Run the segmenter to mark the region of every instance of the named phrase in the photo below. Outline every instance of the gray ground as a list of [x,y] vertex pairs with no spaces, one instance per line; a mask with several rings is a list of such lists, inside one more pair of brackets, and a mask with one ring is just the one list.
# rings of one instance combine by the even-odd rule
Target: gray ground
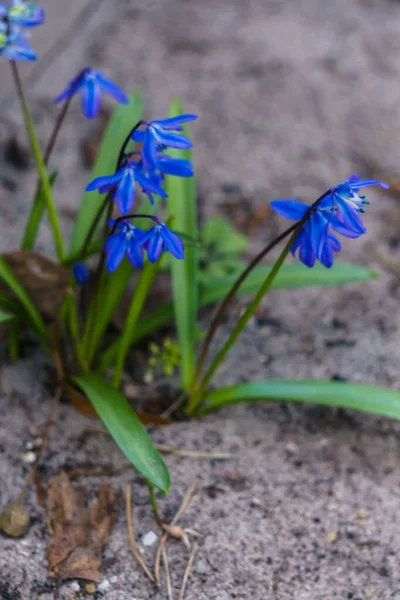
[[[202,115],[195,128],[196,162],[203,215],[220,214],[222,202],[249,199],[255,209],[275,197],[313,198],[356,170],[366,177],[384,170],[396,178],[400,127],[400,5],[394,1],[349,0],[288,2],[252,0],[152,1],[147,3],[102,1],[97,9],[71,25],[65,42],[71,54],[58,45],[28,82],[35,101],[35,114],[43,137],[49,131],[55,111],[49,100],[83,63],[100,66],[126,88],[138,87],[145,96],[148,116],[164,116],[171,96],[181,95],[188,110]],[[230,409],[189,424],[179,423],[152,433],[156,441],[185,448],[233,452],[229,462],[166,458],[173,477],[172,493],[161,504],[167,516],[173,513],[188,485],[197,478],[199,495],[183,522],[203,534],[186,599],[375,599],[400,598],[400,580],[397,567],[400,537],[397,525],[400,487],[398,425],[388,420],[319,408],[257,405]],[[370,234],[361,240],[347,242],[341,259],[375,266],[382,275],[376,282],[332,290],[272,294],[220,374],[219,383],[271,377],[336,377],[395,388],[399,386],[398,311],[399,281],[381,258],[389,253],[395,266],[399,255],[399,214],[396,196],[371,192],[367,222]],[[34,438],[46,417],[50,400],[43,386],[43,359],[33,349],[17,368],[3,367],[3,415],[0,431],[0,504],[17,497],[26,472],[21,458],[25,442]],[[43,516],[31,495],[30,503],[36,520],[23,541],[0,539],[0,596],[13,600],[38,597],[53,600],[55,593],[46,570],[45,555],[47,536]],[[113,444],[102,437],[91,437],[81,444],[77,436],[93,423],[63,404],[51,438],[42,475],[51,476],[61,466],[87,463],[105,466],[125,464]],[[102,595],[109,600],[166,598],[165,586],[155,591],[137,568],[128,548],[123,503],[121,498],[118,522],[104,556],[117,559],[103,573],[110,586]],[[66,214],[77,205],[88,174],[77,151],[83,138],[95,128],[81,120],[77,103],[53,161],[63,169],[57,187],[57,199]],[[3,160],[0,167],[2,213],[0,246],[2,250],[17,246],[35,176],[31,169],[22,174]],[[122,492],[126,482],[134,482],[134,522],[139,536],[154,528],[141,481],[129,473],[109,479]],[[176,598],[186,559],[184,548],[171,542],[169,554]],[[18,119],[16,107],[7,94],[1,136],[2,143]],[[253,240],[255,249],[282,223],[276,219]],[[59,592],[62,599],[80,595],[70,583]],[[40,248],[49,249],[49,232],[43,227]],[[101,483],[93,478],[85,482],[92,491]],[[154,548],[144,550],[150,563]],[[231,185],[240,187],[234,195],[228,191]],[[72,223],[65,217],[66,232]]]

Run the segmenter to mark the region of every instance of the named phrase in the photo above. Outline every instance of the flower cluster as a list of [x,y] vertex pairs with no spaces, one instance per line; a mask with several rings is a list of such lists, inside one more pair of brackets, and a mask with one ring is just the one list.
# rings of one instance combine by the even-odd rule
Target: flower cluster
[[314,206],[302,203],[295,200],[276,200],[271,203],[273,210],[278,214],[291,220],[300,221],[309,212],[308,216],[301,229],[291,249],[293,255],[299,249],[299,258],[307,267],[313,267],[317,259],[326,267],[330,268],[334,262],[334,253],[340,251],[341,245],[332,230],[348,238],[357,238],[367,231],[360,215],[368,204],[364,196],[359,195],[360,188],[376,185],[388,189],[389,187],[386,183],[375,180],[362,180],[358,175],[354,174],[340,184],[326,192]]
[[6,5],[0,2],[0,56],[4,56],[10,60],[19,61],[32,61],[36,60],[36,55],[29,43],[28,36],[23,28],[31,28],[43,24],[45,19],[45,12],[43,8],[32,2],[26,2],[23,0],[11,0],[11,5]]
[[[135,126],[126,140],[121,150],[116,171],[112,174],[98,177],[89,183],[86,190],[109,194],[110,201],[114,201],[121,215],[125,217],[109,223],[112,231],[105,244],[106,266],[109,271],[114,271],[126,256],[133,266],[139,268],[143,266],[146,251],[149,262],[157,262],[162,252],[169,251],[175,258],[184,259],[184,247],[181,239],[157,218],[149,215],[141,215],[154,221],[153,227],[147,231],[142,230],[131,223],[129,219],[135,202],[137,185],[147,197],[150,203],[154,205],[154,195],[165,198],[167,194],[163,187],[165,175],[184,177],[190,177],[194,175],[192,163],[186,159],[173,157],[164,153],[168,148],[179,149],[189,149],[192,145],[191,141],[182,134],[183,124],[195,120],[198,116],[191,114],[186,114],[161,120],[141,121]],[[82,94],[82,106],[85,117],[94,118],[100,110],[102,92],[107,93],[121,103],[128,104],[130,100],[119,87],[98,71],[91,68],[85,68],[72,80],[61,94],[54,99],[55,103],[69,100],[77,93]],[[77,263],[73,269],[76,281],[81,285],[89,279],[88,269],[81,263]],[[139,146],[141,150],[126,151],[130,142]]]
[[111,234],[107,239],[105,245],[105,250],[107,254],[106,263],[106,268],[111,272],[116,270],[126,255],[132,265],[137,268],[141,268],[144,263],[144,251],[146,251],[148,260],[153,263],[157,262],[162,252],[169,251],[176,259],[184,259],[184,247],[182,241],[177,234],[171,231],[167,225],[163,223],[156,217],[150,217],[154,224],[149,230],[145,231],[134,225],[128,219],[122,219],[110,222],[113,229]]

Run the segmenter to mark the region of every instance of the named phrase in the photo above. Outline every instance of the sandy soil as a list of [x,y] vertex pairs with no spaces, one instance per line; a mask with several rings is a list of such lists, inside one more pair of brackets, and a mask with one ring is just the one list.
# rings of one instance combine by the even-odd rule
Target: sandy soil
[[[382,170],[397,178],[400,123],[400,7],[398,2],[297,0],[296,4],[271,0],[182,2],[154,0],[143,7],[136,3],[120,1],[117,21],[90,31],[80,61],[100,66],[125,87],[138,86],[144,93],[148,116],[163,115],[172,96],[181,94],[188,109],[202,115],[195,130],[196,162],[203,216],[223,213],[222,203],[247,202],[256,209],[273,198],[294,196],[309,201],[356,170],[364,176],[379,175]],[[172,515],[192,479],[198,480],[198,497],[183,522],[203,534],[186,600],[267,598],[303,600],[400,598],[397,558],[400,544],[398,521],[400,483],[398,425],[385,419],[320,408],[260,405],[234,408],[189,424],[179,423],[153,432],[154,440],[183,448],[233,452],[230,461],[204,461],[166,457],[174,480],[170,496],[160,502],[165,515]],[[326,291],[274,293],[248,328],[220,374],[219,383],[271,377],[333,377],[397,388],[399,384],[399,279],[381,258],[389,253],[396,269],[400,242],[398,196],[371,192],[371,206],[366,219],[370,233],[361,240],[346,242],[341,259],[375,266],[382,276],[375,282]],[[22,457],[27,441],[34,439],[45,420],[50,401],[44,384],[44,358],[30,347],[20,366],[3,366],[0,435],[0,505],[18,496],[26,473]],[[48,533],[33,493],[29,500],[34,520],[28,535],[21,541],[0,538],[0,595],[9,600],[57,598],[46,569],[45,554]],[[43,469],[44,480],[66,465],[120,466],[125,460],[111,443],[102,437],[78,438],[93,423],[63,404],[51,438]],[[167,598],[165,587],[155,590],[138,570],[128,548],[122,495],[118,521],[106,551],[105,588],[95,594],[108,600]],[[63,168],[57,187],[58,204],[63,208],[65,232],[72,226],[68,214],[77,204],[88,174],[77,151],[84,137],[96,126],[81,122],[77,105],[53,160]],[[1,250],[17,246],[34,180],[34,171],[20,172],[3,159],[0,166]],[[31,90],[35,98],[35,114],[42,135],[49,131],[54,109],[49,101],[78,65],[65,63],[51,66]],[[139,536],[155,528],[141,479],[129,472],[107,479],[122,493],[127,482],[134,483],[134,521]],[[171,542],[169,555],[176,598],[187,558],[182,546]],[[274,218],[254,238],[255,249],[282,223]],[[59,598],[90,597],[69,583],[60,589]],[[17,116],[13,111],[0,133],[2,144]],[[48,227],[43,227],[40,248],[50,249]],[[91,491],[101,484],[97,478],[83,478]],[[144,556],[151,563],[155,547],[144,549]]]

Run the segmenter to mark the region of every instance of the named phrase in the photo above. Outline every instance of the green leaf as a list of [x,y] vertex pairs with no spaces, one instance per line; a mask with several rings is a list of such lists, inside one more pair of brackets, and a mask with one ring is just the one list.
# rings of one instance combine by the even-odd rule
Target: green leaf
[[238,255],[246,251],[248,244],[246,236],[236,231],[228,221],[224,218],[219,217],[215,217],[208,220],[202,228],[200,235],[200,239],[203,245],[207,247],[211,247],[214,253],[217,254]]
[[[21,243],[21,249],[26,250],[31,250],[34,248],[38,231],[46,209],[46,201],[42,186],[38,184],[34,201],[32,205],[30,214],[25,229],[23,239]],[[51,188],[53,187],[58,175],[58,170],[56,170],[49,176],[49,181]]]
[[[129,132],[141,118],[143,107],[143,103],[139,92],[133,92],[130,96],[130,103],[127,105],[119,105],[115,110],[102,140],[96,163],[91,173],[90,181],[97,177],[114,173],[120,149]],[[70,254],[76,254],[80,251],[94,219],[100,206],[101,199],[97,191],[93,192],[85,192],[83,196],[81,206],[77,216],[71,238],[70,249]],[[104,223],[104,217],[99,224],[98,230],[100,230]]]
[[22,306],[32,327],[36,332],[46,346],[48,345],[47,332],[46,326],[38,310],[29,296],[16,278],[13,272],[4,259],[0,257],[0,278],[2,278],[15,295]]
[[64,260],[65,254],[64,242],[57,211],[53,196],[46,165],[44,159],[41,146],[36,131],[33,119],[25,97],[18,70],[17,63],[11,61],[11,66],[17,91],[24,117],[25,124],[28,136],[35,162],[41,189],[46,206],[57,254],[60,261]]
[[166,494],[169,490],[170,478],[168,470],[163,460],[154,446],[144,427],[122,394],[100,375],[91,371],[82,375],[73,377],[72,381],[85,393],[93,405],[100,418],[116,443],[128,459],[140,473],[154,485]]
[[[338,263],[329,270],[320,265],[315,265],[314,269],[309,269],[301,263],[283,265],[271,288],[277,290],[278,289],[301,288],[317,286],[322,287],[347,284],[365,281],[378,277],[374,271],[365,267]],[[147,336],[156,330],[172,321],[174,316],[174,310],[172,302],[167,302],[159,307],[150,314],[141,318],[131,336],[130,345]],[[237,277],[237,275],[225,277],[216,281],[200,286],[199,307],[204,307],[222,300],[232,286]],[[256,266],[256,268],[243,283],[236,295],[240,296],[257,292],[262,282],[270,272],[272,267],[268,265]],[[103,369],[109,365],[115,358],[119,343],[119,339],[110,346],[104,354],[102,360]]]
[[[198,303],[198,250],[194,247],[186,247],[184,260],[171,260],[172,286],[175,318],[181,356],[180,374],[182,389],[189,389],[195,370],[195,362],[196,330]],[[172,229],[180,231],[194,239],[198,238],[197,217],[197,203],[195,182],[194,177],[185,178],[166,176],[165,181],[165,190],[169,196],[167,200],[168,214]],[[174,116],[184,113],[180,100],[175,99],[170,106],[169,116]],[[191,150],[180,151],[172,149],[167,153],[174,157],[181,157],[192,161],[192,154]],[[188,137],[188,129],[185,125],[184,134]]]
[[0,310],[0,323],[4,323],[15,319],[16,317],[15,315],[8,313],[4,312]]
[[250,382],[220,389],[207,393],[196,414],[204,414],[227,405],[243,402],[268,401],[287,401],[317,404],[356,410],[393,418],[400,419],[400,392],[362,384],[326,381],[300,380],[271,380],[267,381]]

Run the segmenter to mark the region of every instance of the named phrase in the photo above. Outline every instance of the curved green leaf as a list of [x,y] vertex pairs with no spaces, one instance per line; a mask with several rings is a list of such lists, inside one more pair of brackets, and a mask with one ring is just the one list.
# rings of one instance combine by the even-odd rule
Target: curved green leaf
[[[181,355],[180,371],[182,388],[187,390],[190,385],[195,371],[195,361],[198,300],[198,253],[196,247],[186,247],[184,260],[171,260],[172,285],[175,317]],[[172,223],[172,229],[179,231],[195,239],[198,235],[197,224],[197,202],[195,182],[194,176],[190,178],[165,176],[165,190],[169,196],[167,200],[168,216]],[[192,150],[176,150],[172,149],[167,153],[172,156],[192,160]],[[169,116],[174,116],[184,113],[180,100],[175,99],[170,106]],[[188,129],[185,125],[184,132],[188,136]]]
[[[370,269],[365,267],[339,263],[329,270],[321,265],[315,265],[314,269],[309,269],[301,263],[283,265],[273,284],[272,289],[278,289],[301,288],[317,286],[322,287],[336,285],[341,285],[369,280],[377,277],[376,273]],[[132,333],[131,345],[154,331],[172,321],[174,317],[174,310],[172,302],[167,302],[159,307],[150,314],[141,318]],[[204,307],[222,300],[231,288],[237,277],[236,275],[231,275],[200,286],[199,306]],[[262,282],[271,271],[271,265],[257,266],[245,281],[237,292],[237,296],[254,293],[258,290]],[[107,349],[102,358],[103,369],[111,363],[115,358],[119,343],[118,339]]]
[[39,336],[44,344],[47,345],[47,328],[38,310],[31,299],[15,276],[13,272],[4,259],[0,257],[0,278],[2,278],[15,295],[21,304],[32,327]]
[[15,319],[16,317],[15,315],[8,313],[4,312],[0,310],[0,323],[4,323]]
[[88,397],[102,421],[121,450],[139,472],[154,485],[166,494],[169,490],[170,484],[170,478],[168,470],[163,460],[154,446],[144,427],[122,394],[111,385],[107,380],[97,373],[89,372],[71,379]]
[[269,401],[286,401],[310,403],[363,411],[396,419],[400,419],[400,392],[378,387],[361,384],[330,381],[296,380],[265,380],[267,381],[250,382],[223,388],[207,393],[196,414],[204,414],[225,406],[242,402]]
[[[112,174],[114,172],[120,149],[129,132],[140,119],[143,111],[143,103],[139,92],[133,92],[130,96],[130,103],[126,105],[119,105],[114,111],[107,129],[103,137],[97,159],[94,167],[91,173],[90,180],[100,176]],[[81,206],[76,219],[70,243],[70,254],[78,254],[100,206],[100,197],[96,190],[95,192],[85,192],[83,196]],[[104,223],[104,218],[99,223],[98,230],[100,230]]]

